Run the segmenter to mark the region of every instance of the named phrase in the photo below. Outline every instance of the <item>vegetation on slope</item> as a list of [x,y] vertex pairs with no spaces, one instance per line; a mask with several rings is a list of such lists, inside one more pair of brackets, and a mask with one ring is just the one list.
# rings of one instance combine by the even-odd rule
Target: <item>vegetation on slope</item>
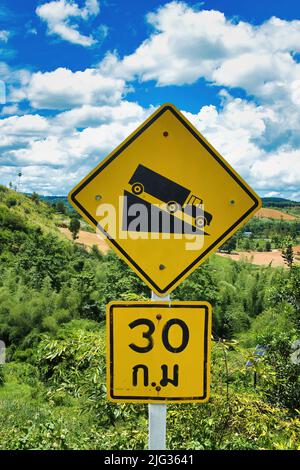
[[[111,252],[104,256],[95,247],[89,252],[62,238],[56,228],[57,214],[46,204],[0,187],[0,338],[6,342],[8,362],[0,370],[0,446],[4,449],[138,449],[147,447],[147,408],[142,405],[116,405],[107,403],[105,385],[105,306],[112,299],[132,300],[149,298],[150,292],[133,272]],[[213,323],[212,398],[208,405],[169,405],[168,410],[168,447],[176,449],[296,449],[300,447],[299,392],[299,367],[291,362],[291,346],[300,336],[300,271],[294,266],[288,270],[258,267],[213,256],[174,291],[172,298],[183,300],[207,300],[213,304]],[[266,345],[266,354],[259,363],[255,361],[254,351],[257,344]],[[254,370],[259,374],[255,389],[253,382]],[[249,359],[253,365],[245,366]]]

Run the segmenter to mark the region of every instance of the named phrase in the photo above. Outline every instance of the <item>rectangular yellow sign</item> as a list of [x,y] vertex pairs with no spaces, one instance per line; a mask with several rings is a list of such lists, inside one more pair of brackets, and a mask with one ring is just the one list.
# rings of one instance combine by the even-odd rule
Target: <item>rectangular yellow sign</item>
[[211,305],[206,302],[142,302],[111,302],[107,307],[107,323],[108,327],[107,344],[107,383],[108,399],[115,402],[149,403],[170,402],[176,403],[185,402],[205,402],[209,400],[210,377]]

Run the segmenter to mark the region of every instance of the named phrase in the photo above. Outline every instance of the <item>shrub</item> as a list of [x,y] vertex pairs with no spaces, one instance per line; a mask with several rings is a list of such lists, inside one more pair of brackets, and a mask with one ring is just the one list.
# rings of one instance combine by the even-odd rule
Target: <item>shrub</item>
[[11,197],[7,199],[6,202],[7,207],[11,208],[12,207],[16,206],[17,204],[17,200],[14,198]]

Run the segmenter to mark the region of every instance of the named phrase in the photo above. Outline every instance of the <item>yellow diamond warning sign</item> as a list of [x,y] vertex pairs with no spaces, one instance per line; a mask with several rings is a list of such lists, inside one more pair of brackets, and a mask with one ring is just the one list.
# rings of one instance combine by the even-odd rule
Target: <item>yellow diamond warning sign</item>
[[171,402],[206,402],[209,398],[210,374],[211,306],[205,302],[150,302],[112,302],[107,307],[107,323],[108,327],[107,344],[107,383],[108,397],[111,401],[120,402],[141,402],[148,403]]
[[170,292],[257,211],[262,206],[259,197],[200,133],[173,105],[165,104],[151,116],[73,189],[69,195],[69,201],[78,212],[106,238],[109,244],[149,286],[159,295],[164,295]]

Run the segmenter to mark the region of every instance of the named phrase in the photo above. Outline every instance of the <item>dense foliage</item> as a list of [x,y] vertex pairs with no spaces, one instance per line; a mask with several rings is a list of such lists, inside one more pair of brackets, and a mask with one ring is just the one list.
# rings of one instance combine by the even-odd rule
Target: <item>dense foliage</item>
[[[150,298],[149,290],[130,269],[111,252],[104,256],[94,247],[89,251],[63,238],[56,228],[57,218],[66,215],[37,198],[28,198],[0,186],[0,339],[6,342],[8,363],[0,367],[0,445],[2,449],[141,449],[147,446],[147,408],[142,405],[117,405],[107,403],[105,377],[105,309],[108,302],[115,299],[132,300]],[[169,405],[168,410],[168,447],[174,449],[299,449],[300,366],[291,362],[291,346],[300,336],[300,268],[295,265],[285,268],[258,267],[244,262],[238,263],[213,255],[173,292],[172,298],[183,300],[207,300],[213,304],[213,328],[212,397],[208,405]],[[251,226],[253,232],[271,236],[265,222],[258,220]],[[254,347],[259,344],[265,346],[265,354],[258,362]],[[295,237],[299,237],[299,227],[291,224],[292,229],[282,230],[284,237],[295,229]],[[275,221],[274,231],[282,238]]]

